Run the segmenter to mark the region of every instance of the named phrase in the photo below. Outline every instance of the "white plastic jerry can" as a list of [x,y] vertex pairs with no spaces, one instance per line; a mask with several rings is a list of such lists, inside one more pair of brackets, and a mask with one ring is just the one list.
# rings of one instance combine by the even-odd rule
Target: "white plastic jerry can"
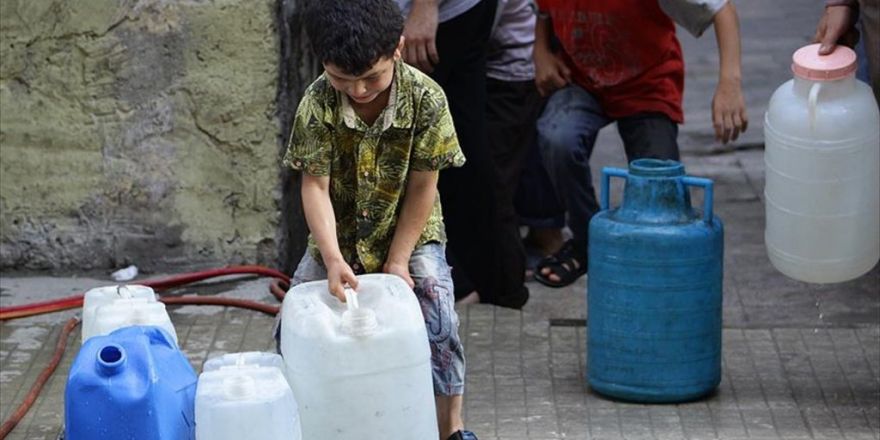
[[400,277],[384,274],[359,275],[358,293],[346,290],[347,303],[342,303],[329,293],[327,281],[310,282],[293,287],[285,297],[282,308],[281,349],[286,369],[285,373],[299,405],[304,439],[358,440],[365,439],[434,439],[439,437],[437,424],[427,334],[419,303],[413,292]]
[[177,341],[176,333],[163,303],[158,302],[154,290],[149,287],[141,285],[116,285],[94,288],[85,293],[82,316],[82,343],[92,336],[101,335],[106,335],[119,328],[134,325],[154,325],[164,329]]
[[241,367],[242,366],[275,368],[283,372],[284,365],[283,360],[280,355],[273,353],[252,351],[252,352],[231,353],[209,359],[205,363],[203,367],[203,372],[215,371],[224,367],[233,366]]
[[855,79],[856,55],[851,49],[841,46],[827,56],[818,56],[818,43],[801,48],[794,53],[792,68],[795,78],[783,84],[774,92],[765,115],[766,215],[765,241],[770,262],[782,273],[797,280],[818,283],[833,283],[854,279],[871,270],[880,258],[880,114],[877,103],[869,86]]
[[198,381],[195,403],[196,439],[200,440],[302,440],[302,436],[296,400],[282,372],[283,363],[279,355],[270,353],[247,352],[228,354],[208,360]]

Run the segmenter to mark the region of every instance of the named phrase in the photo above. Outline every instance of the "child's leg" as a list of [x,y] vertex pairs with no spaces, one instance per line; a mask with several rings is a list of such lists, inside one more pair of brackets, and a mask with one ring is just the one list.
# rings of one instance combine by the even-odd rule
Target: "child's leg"
[[538,122],[538,144],[547,172],[559,198],[569,215],[568,225],[576,241],[587,242],[587,225],[591,217],[599,209],[590,172],[590,158],[599,130],[611,121],[603,113],[598,101],[585,90],[577,86],[569,86],[558,90],[551,95]]
[[528,232],[523,241],[529,260],[529,270],[534,271],[539,260],[557,252],[561,247],[564,241],[562,229],[565,225],[565,211],[558,200],[543,163],[537,144],[537,139],[529,141],[528,155],[517,190],[515,200],[516,211],[521,225],[528,226]]
[[[311,256],[310,252],[306,251],[289,282],[291,287],[307,282],[325,279],[327,278],[326,270],[315,258]],[[281,355],[281,311],[279,308],[279,312],[276,317],[273,333],[276,343],[276,352]]]
[[645,113],[618,119],[618,128],[625,147],[628,162],[640,158],[649,158],[679,160],[680,158],[677,140],[678,130],[678,125],[663,113]]
[[[496,1],[469,2],[475,5],[454,18],[439,24],[435,41],[440,60],[430,75],[443,89],[446,95],[460,147],[467,160],[465,166],[441,170],[438,185],[450,253],[455,259],[456,283],[464,276],[481,295],[491,295],[495,289],[492,271],[486,265],[496,259],[491,239],[495,227],[492,208],[495,196],[493,186],[485,184],[492,173],[492,158],[487,147],[486,114],[487,99],[485,77],[486,50],[495,14]],[[459,290],[466,296],[469,290]]]
[[592,182],[589,161],[599,130],[611,121],[604,113],[598,101],[584,89],[573,84],[558,90],[551,95],[537,124],[538,144],[546,169],[560,202],[568,213],[568,224],[573,236],[556,254],[541,261],[538,265],[535,277],[539,282],[554,287],[561,287],[572,283],[587,271],[588,223],[599,208]]
[[448,264],[446,263],[444,246],[437,243],[428,243],[415,249],[409,261],[410,274],[415,282],[414,292],[419,300],[425,322],[432,355],[432,369],[438,416],[438,422],[441,439],[446,439],[454,432],[463,428],[461,413],[465,368],[464,351],[458,333],[459,320],[454,307],[454,290]]
[[486,78],[489,97],[487,109],[488,143],[493,159],[496,195],[495,201],[496,225],[493,241],[497,255],[496,266],[487,266],[487,270],[494,270],[497,290],[484,295],[482,291],[480,301],[507,307],[522,308],[530,295],[525,285],[526,253],[520,236],[519,223],[513,201],[527,155],[536,130],[535,123],[541,108],[541,98],[533,81],[504,81]]

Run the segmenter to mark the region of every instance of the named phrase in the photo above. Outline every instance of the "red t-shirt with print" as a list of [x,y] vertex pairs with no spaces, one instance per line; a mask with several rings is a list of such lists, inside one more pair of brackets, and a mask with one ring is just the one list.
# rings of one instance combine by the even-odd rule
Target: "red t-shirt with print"
[[674,23],[662,10],[656,0],[538,0],[540,10],[549,14],[555,34],[563,48],[563,57],[572,71],[573,81],[595,96],[608,116],[614,118],[649,112],[666,113],[674,122],[683,123],[682,98],[684,83],[684,64],[680,44],[676,37]]

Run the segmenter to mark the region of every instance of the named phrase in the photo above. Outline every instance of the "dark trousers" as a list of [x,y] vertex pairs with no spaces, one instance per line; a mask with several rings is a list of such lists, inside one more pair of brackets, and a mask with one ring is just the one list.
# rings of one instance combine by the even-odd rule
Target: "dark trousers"
[[530,139],[527,154],[514,199],[514,207],[519,219],[519,224],[530,228],[553,229],[562,229],[565,225],[565,209],[559,201],[543,162],[537,143],[536,135]]
[[[589,161],[599,130],[614,120],[605,115],[596,99],[589,93],[579,86],[571,85],[557,91],[550,97],[538,122],[538,142],[545,165],[558,197],[568,213],[568,225],[572,232],[573,238],[581,247],[588,242],[588,229],[589,221],[599,208],[592,182]],[[623,141],[628,162],[639,158],[650,158],[680,160],[677,142],[678,125],[666,115],[657,113],[645,113],[617,119],[618,129]]]
[[476,289],[485,300],[496,295],[493,263],[496,259],[493,233],[496,217],[492,159],[489,151],[486,127],[486,110],[485,55],[496,6],[496,0],[483,0],[468,11],[438,26],[436,42],[440,61],[430,76],[444,89],[459,141],[467,162],[463,167],[442,170],[438,184],[448,238],[447,258],[451,266],[457,299]]
[[495,243],[498,254],[495,271],[496,281],[500,294],[488,301],[498,305],[519,308],[527,301],[529,292],[524,284],[525,262],[526,255],[520,237],[518,216],[514,206],[514,199],[528,153],[536,134],[536,121],[541,109],[541,99],[533,81],[509,82],[488,78],[487,85],[489,99],[487,108],[489,143],[496,172],[495,190],[496,194],[496,210],[498,221],[495,233]]

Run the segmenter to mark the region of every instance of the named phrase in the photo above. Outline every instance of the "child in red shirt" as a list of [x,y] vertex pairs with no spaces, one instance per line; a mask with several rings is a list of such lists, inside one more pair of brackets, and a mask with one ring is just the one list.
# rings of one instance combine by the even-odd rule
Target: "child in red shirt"
[[[713,122],[717,138],[726,144],[747,128],[747,117],[741,88],[740,53],[738,22],[734,5],[726,0],[538,0],[539,10],[534,52],[537,86],[542,95],[549,96],[546,108],[538,122],[538,140],[544,162],[558,196],[568,213],[568,224],[573,236],[558,253],[541,261],[535,279],[552,287],[567,286],[587,271],[588,223],[599,207],[591,182],[589,160],[598,131],[611,122],[617,122],[629,161],[646,157],[678,160],[677,125],[683,122],[681,103],[684,84],[684,63],[673,19],[697,37],[714,22],[720,57],[720,78],[713,101]],[[558,42],[558,51],[550,49],[553,41]]]

